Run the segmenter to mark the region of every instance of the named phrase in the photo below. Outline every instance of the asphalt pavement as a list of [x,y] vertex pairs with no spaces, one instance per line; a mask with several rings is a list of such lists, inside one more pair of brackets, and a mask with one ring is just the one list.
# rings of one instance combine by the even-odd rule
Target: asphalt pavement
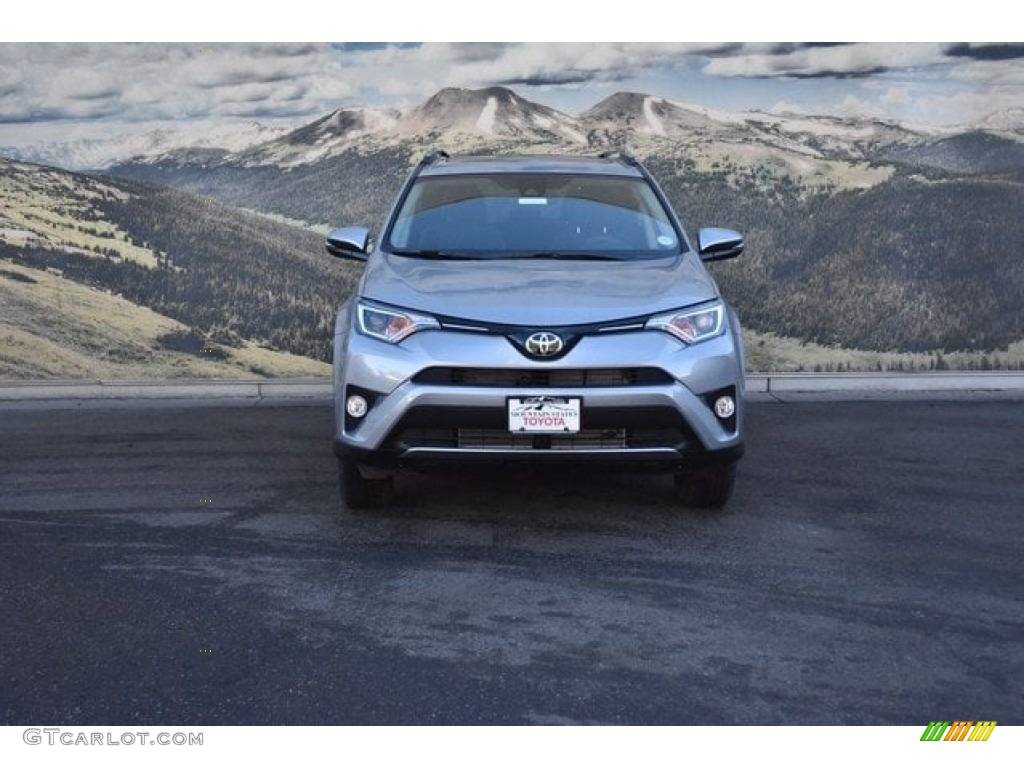
[[719,514],[678,508],[668,478],[624,473],[560,472],[521,468],[401,477],[392,509],[360,516],[341,511],[331,442],[331,408],[325,399],[9,401],[0,410],[0,725],[521,724],[925,724],[934,719],[997,720],[1001,725],[1024,724],[1024,482],[1024,401],[1016,397],[870,402],[777,402],[765,392],[750,405],[748,446],[731,506]]

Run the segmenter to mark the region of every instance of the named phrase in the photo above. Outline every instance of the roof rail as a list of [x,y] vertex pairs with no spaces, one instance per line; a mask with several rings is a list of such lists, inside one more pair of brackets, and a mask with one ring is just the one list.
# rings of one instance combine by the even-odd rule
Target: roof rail
[[450,155],[446,151],[438,149],[429,151],[425,154],[419,164],[423,166],[430,165],[441,160],[445,160],[450,159]]
[[618,159],[624,163],[630,165],[635,166],[638,162],[634,156],[625,150],[619,149],[611,149],[600,152],[598,157],[602,159]]

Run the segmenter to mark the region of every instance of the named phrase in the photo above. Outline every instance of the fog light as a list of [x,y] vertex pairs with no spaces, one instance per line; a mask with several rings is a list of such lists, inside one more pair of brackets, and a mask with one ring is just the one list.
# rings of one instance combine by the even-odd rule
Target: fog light
[[367,412],[368,408],[368,404],[365,398],[359,395],[350,395],[346,402],[346,411],[348,415],[354,418],[362,418]]
[[727,395],[723,395],[715,400],[714,405],[714,411],[717,417],[724,420],[732,417],[735,413],[735,403],[733,398]]

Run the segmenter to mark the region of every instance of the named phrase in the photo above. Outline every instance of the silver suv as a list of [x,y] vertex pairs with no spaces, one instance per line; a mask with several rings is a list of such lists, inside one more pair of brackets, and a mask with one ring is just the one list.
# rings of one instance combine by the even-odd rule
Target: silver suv
[[591,157],[531,156],[455,157],[440,152],[426,156],[409,175],[376,243],[364,227],[334,229],[326,239],[329,254],[367,262],[358,290],[338,311],[333,347],[336,426],[334,439],[344,503],[352,509],[380,507],[389,499],[395,470],[472,461],[579,461],[673,472],[679,500],[686,506],[722,507],[729,497],[743,446],[744,364],[739,322],[702,263],[739,256],[745,246],[739,233],[723,229],[701,229],[695,250],[658,185],[636,159],[620,153]]

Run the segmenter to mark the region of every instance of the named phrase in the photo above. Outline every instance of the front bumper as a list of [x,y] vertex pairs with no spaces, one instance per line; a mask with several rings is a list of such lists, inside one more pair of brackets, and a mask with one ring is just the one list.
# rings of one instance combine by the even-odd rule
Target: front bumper
[[[734,461],[742,455],[744,417],[742,355],[731,327],[719,338],[688,347],[662,332],[642,330],[585,337],[563,358],[552,362],[527,359],[505,337],[447,330],[421,332],[394,346],[351,332],[341,321],[335,340],[335,453],[368,465],[396,467],[470,461],[516,461],[608,463],[671,469]],[[521,436],[508,433],[507,398],[539,395],[582,398],[581,433],[569,436]],[[713,397],[725,391],[733,395],[738,406],[734,418],[724,420],[714,416]],[[370,400],[370,410],[359,420],[345,415],[345,399],[356,392]]]

